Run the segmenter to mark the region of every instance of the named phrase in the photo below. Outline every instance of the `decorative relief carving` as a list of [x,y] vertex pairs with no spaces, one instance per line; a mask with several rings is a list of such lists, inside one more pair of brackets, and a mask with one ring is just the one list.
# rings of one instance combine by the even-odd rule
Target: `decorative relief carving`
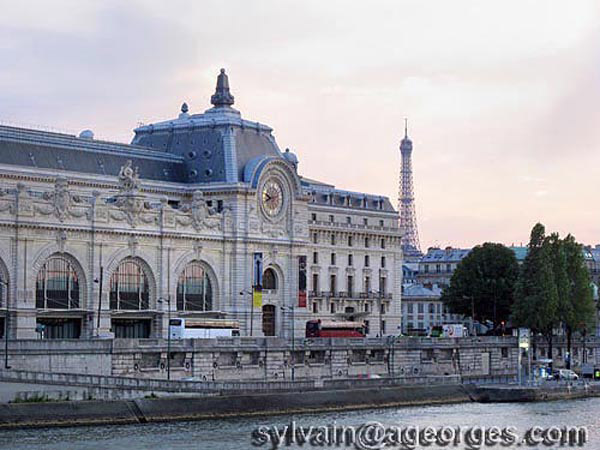
[[64,253],[65,249],[65,245],[67,240],[67,234],[65,230],[57,230],[56,235],[56,240],[58,248],[60,253]]
[[128,160],[125,165],[121,168],[118,176],[119,182],[119,192],[115,198],[115,205],[120,211],[111,211],[110,216],[113,219],[119,221],[126,220],[130,226],[135,227],[139,221],[146,223],[151,223],[156,221],[156,216],[143,213],[152,209],[150,205],[146,200],[144,195],[139,194],[139,174],[138,169],[132,167],[132,161]]
[[222,226],[221,222],[222,218],[222,214],[217,212],[215,208],[208,206],[202,191],[198,190],[193,193],[192,201],[183,205],[180,210],[190,216],[188,217],[178,217],[178,222],[182,225],[188,225],[191,223],[194,228],[198,231],[209,229],[216,229],[221,230]]
[[53,214],[58,218],[60,222],[64,222],[69,217],[83,217],[86,213],[87,208],[83,203],[82,199],[77,195],[70,192],[67,178],[63,177],[58,177],[55,181],[54,191],[50,192],[46,192],[42,194],[42,199],[50,204],[36,204],[34,208],[36,212],[45,215],[49,215]]
[[129,249],[132,257],[135,257],[137,254],[137,250],[139,245],[139,241],[136,236],[132,235],[130,236],[129,236],[127,240]]

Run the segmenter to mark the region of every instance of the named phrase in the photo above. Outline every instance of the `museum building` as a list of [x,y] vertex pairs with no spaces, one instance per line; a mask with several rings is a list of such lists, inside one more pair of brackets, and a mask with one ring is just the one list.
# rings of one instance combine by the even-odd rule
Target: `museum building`
[[238,321],[241,335],[303,337],[307,320],[357,321],[366,323],[369,337],[400,333],[401,317],[402,257],[397,213],[385,196],[346,191],[299,175],[298,158],[288,150],[281,152],[268,125],[243,119],[235,108],[227,76],[222,68],[208,111],[192,114],[184,102],[176,119],[136,127],[131,145],[95,139],[91,130],[82,131],[79,136],[0,125],[0,334],[7,324],[11,339],[47,338],[51,339],[107,337],[128,338],[160,337],[166,334],[168,318],[211,318]]

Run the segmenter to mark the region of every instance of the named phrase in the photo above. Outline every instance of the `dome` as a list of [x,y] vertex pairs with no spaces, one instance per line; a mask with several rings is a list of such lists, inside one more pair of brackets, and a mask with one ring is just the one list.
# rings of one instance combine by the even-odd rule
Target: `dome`
[[291,152],[290,152],[289,148],[286,148],[285,152],[283,154],[284,159],[286,159],[294,168],[297,172],[299,161],[295,153]]
[[300,162],[299,161],[295,153],[291,152],[290,152],[289,148],[286,148],[285,153],[284,151],[283,157],[289,162],[294,165],[296,165]]
[[82,131],[81,131],[79,135],[79,138],[84,139],[88,139],[92,140],[94,138],[94,134],[92,130],[87,129]]

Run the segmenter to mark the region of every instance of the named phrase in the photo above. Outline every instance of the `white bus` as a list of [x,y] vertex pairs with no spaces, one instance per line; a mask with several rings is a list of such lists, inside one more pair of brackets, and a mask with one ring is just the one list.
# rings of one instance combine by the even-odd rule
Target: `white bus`
[[237,321],[218,319],[201,319],[179,318],[170,319],[169,331],[171,339],[197,339],[202,338],[207,339],[219,337],[240,336],[239,325]]

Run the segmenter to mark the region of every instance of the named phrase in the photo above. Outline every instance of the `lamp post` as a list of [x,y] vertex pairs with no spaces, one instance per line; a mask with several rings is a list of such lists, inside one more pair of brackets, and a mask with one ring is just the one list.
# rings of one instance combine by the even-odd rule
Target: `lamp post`
[[[8,328],[9,320],[9,303],[8,299],[9,295],[9,285],[8,281],[0,280],[0,284],[2,287],[2,289],[6,289],[5,317],[4,329],[5,351],[4,353],[5,365],[4,365],[7,370],[11,368],[8,364],[8,354],[9,326]],[[0,290],[0,300],[2,297],[2,293]]]
[[290,306],[282,306],[281,309],[282,311],[289,310],[291,313],[291,350],[292,354],[290,358],[291,370],[291,380],[294,381],[295,379],[295,359],[294,361],[295,355],[295,328],[294,305]]
[[383,338],[383,320],[382,313],[383,315],[382,308],[382,295],[380,291],[370,291],[370,293],[376,295],[378,299],[379,315],[379,334],[381,338],[382,340]]
[[163,298],[159,299],[159,302],[164,304],[165,300],[167,304],[167,318],[168,316],[167,323],[167,380],[171,381],[170,380],[170,369],[171,337],[170,329],[171,313],[171,301],[169,294],[166,299]]
[[253,291],[244,290],[240,291],[239,295],[242,296],[242,300],[244,294],[249,294],[250,296],[250,321],[249,332],[249,336],[253,336],[253,308],[254,310],[253,303]]

